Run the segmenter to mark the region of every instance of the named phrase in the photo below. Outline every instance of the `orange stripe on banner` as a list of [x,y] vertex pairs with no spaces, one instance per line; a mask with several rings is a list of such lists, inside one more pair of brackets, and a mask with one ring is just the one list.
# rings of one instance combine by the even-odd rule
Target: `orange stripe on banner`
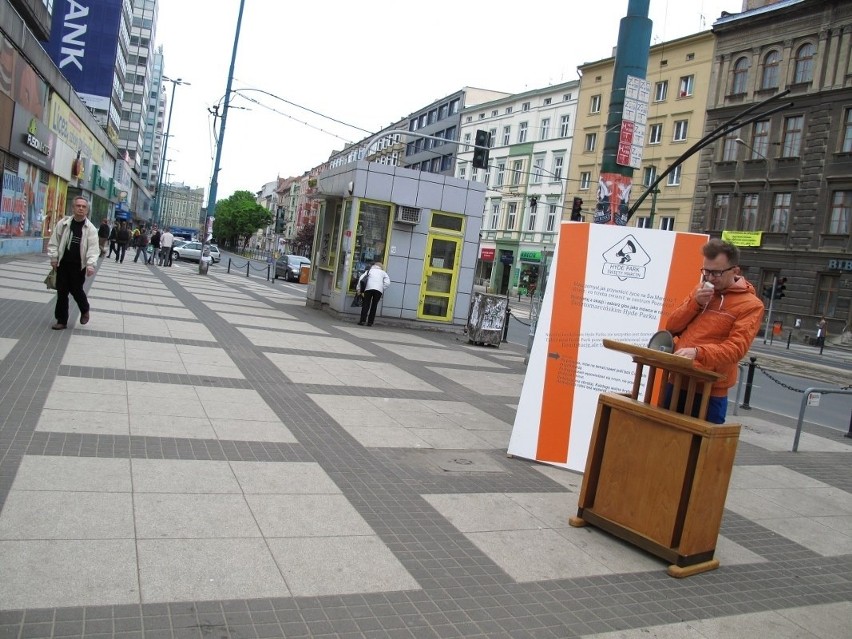
[[[658,329],[663,330],[670,315],[683,301],[698,284],[700,280],[700,274],[699,270],[703,261],[701,249],[708,240],[707,236],[694,234],[678,233],[675,238],[671,259],[669,274],[667,281]],[[652,401],[656,406],[664,385],[659,383],[654,390]]]
[[543,389],[541,416],[537,445],[536,460],[563,463],[567,462],[579,343],[579,331],[581,319],[587,255],[591,224],[585,223],[570,223],[564,225],[559,236],[558,261],[555,280],[552,284],[554,297],[552,314],[549,328],[548,351]]

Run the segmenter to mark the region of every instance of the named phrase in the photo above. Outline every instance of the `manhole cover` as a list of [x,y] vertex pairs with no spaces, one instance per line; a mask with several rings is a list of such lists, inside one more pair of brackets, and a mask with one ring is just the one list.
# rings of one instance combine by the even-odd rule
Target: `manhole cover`
[[507,470],[486,454],[473,452],[459,451],[435,451],[432,461],[442,470],[446,472],[460,472],[469,473],[474,472],[503,473]]

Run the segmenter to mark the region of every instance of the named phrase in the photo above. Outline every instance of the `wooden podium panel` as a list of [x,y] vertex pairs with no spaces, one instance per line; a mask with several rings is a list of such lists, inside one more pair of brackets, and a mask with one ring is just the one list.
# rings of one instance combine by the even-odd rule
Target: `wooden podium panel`
[[[651,392],[645,392],[645,402],[638,400],[638,381],[630,398],[610,392],[600,394],[579,501],[578,514],[568,521],[573,526],[593,525],[669,561],[669,575],[683,577],[719,567],[714,554],[740,431],[738,424],[718,425],[650,404]],[[633,354],[639,376],[642,366],[650,366],[648,387],[659,370],[673,374],[677,388],[681,382],[694,393],[697,384],[703,384],[701,415],[706,409],[706,395],[717,374],[693,369],[691,360],[615,342],[615,348]]]

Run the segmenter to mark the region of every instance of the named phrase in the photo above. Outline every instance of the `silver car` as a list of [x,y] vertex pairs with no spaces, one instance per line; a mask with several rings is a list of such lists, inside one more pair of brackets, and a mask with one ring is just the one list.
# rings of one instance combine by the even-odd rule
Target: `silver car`
[[[180,246],[172,248],[173,260],[186,260],[198,262],[201,258],[202,242],[188,242]],[[221,255],[217,246],[213,244],[208,245],[210,257],[214,263],[218,263],[221,259]]]

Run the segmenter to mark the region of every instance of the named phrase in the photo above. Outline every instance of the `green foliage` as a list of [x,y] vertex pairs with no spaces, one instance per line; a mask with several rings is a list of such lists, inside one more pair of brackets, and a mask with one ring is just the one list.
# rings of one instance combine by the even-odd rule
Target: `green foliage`
[[259,229],[264,228],[273,222],[273,213],[256,203],[254,194],[248,191],[236,191],[225,200],[217,201],[214,216],[213,234],[221,245],[234,246],[245,242],[240,242],[241,238],[245,241]]
[[296,242],[306,247],[305,254],[310,255],[311,248],[313,244],[315,229],[315,224],[311,223],[308,223],[299,228],[296,234]]

